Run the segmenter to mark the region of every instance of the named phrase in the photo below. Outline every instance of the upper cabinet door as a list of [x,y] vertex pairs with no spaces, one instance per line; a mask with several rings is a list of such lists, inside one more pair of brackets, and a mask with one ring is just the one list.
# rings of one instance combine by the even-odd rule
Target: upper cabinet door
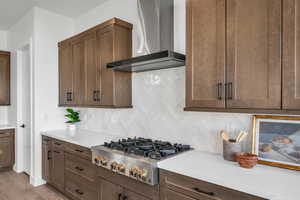
[[91,32],[85,37],[84,42],[84,53],[85,57],[84,62],[85,62],[86,78],[85,76],[86,84],[86,96],[85,94],[86,100],[86,104],[89,105],[99,105],[101,101],[100,94],[100,78],[101,80],[100,71],[100,64],[97,59],[97,54],[99,53],[96,48],[97,44],[96,36],[96,32]]
[[77,105],[82,105],[84,104],[85,96],[85,75],[84,56],[84,40],[81,38],[75,39],[77,40],[72,41],[72,59],[73,79],[73,89],[72,98],[73,102]]
[[115,73],[112,69],[108,69],[106,66],[108,62],[109,63],[113,61],[114,52],[113,43],[113,30],[111,25],[110,27],[97,31],[97,37],[96,35],[97,41],[96,47],[97,57],[97,63],[99,66],[98,71],[100,71],[100,77],[101,75],[100,83],[99,81],[100,87],[99,96],[101,105],[106,106],[112,106],[114,103],[114,73]]
[[72,64],[72,50],[71,45],[69,42],[59,43],[59,104],[62,105],[70,105],[74,104],[73,93],[73,68],[71,62]]
[[225,94],[224,90],[225,78],[225,18],[225,0],[187,0],[187,76],[186,85],[187,83],[186,102],[186,107],[217,108],[225,108]]
[[283,11],[283,91],[282,89],[283,95],[283,109],[298,110],[300,109],[300,67],[299,63],[300,55],[300,33],[299,35],[300,27],[300,0],[283,0]]
[[281,109],[281,0],[227,0],[227,88],[227,108],[262,109]]
[[10,53],[8,52],[0,52],[0,105],[9,105],[10,103]]

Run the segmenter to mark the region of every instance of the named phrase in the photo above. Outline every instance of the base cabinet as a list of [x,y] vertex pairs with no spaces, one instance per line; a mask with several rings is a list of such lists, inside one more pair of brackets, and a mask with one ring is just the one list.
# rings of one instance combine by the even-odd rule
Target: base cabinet
[[15,160],[15,155],[14,134],[14,130],[12,129],[8,130],[0,130],[0,170],[10,169],[13,167]]
[[49,138],[45,137],[43,137],[42,142],[42,177],[45,181],[49,183],[51,182],[52,160],[51,140]]
[[122,193],[122,187],[119,186],[103,179],[99,179],[99,184],[100,182],[99,189],[100,193],[99,194],[99,200],[121,200],[123,196]]
[[161,200],[264,200],[263,198],[244,193],[227,188],[217,185],[198,180],[188,177],[163,170],[160,170],[160,194]]
[[52,153],[52,166],[51,179],[51,183],[58,189],[62,192],[64,191],[64,151],[60,149],[56,148],[53,148]]

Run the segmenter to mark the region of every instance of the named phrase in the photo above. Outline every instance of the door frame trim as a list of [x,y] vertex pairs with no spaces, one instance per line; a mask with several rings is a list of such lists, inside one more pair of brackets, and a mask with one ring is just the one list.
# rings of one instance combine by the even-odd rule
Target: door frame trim
[[[24,145],[23,130],[20,126],[23,122],[22,110],[23,108],[22,101],[23,103],[22,92],[22,79],[23,75],[22,64],[23,66],[22,59],[23,49],[29,47],[29,59],[30,81],[30,125],[31,129],[30,134],[30,139],[31,147],[33,147],[34,143],[34,136],[33,132],[34,128],[34,120],[33,122],[34,116],[33,108],[34,94],[34,89],[33,85],[34,77],[33,73],[34,69],[33,64],[33,40],[31,37],[23,42],[19,46],[16,51],[16,64],[17,78],[16,76],[17,82],[16,86],[17,94],[17,101],[16,110],[17,114],[16,129],[17,134],[16,135],[16,162],[14,168],[16,172],[20,173],[25,171],[24,161],[24,157],[22,156]],[[34,148],[30,148],[30,178],[33,174],[33,166],[34,168],[33,159],[34,154],[33,149]]]

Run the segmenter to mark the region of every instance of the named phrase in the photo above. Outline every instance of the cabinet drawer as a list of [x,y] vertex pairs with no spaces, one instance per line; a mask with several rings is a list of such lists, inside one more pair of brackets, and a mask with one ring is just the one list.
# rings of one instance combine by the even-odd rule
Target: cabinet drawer
[[77,145],[68,143],[65,146],[65,151],[70,152],[68,153],[74,154],[83,158],[90,160],[92,159],[92,154],[90,150],[90,149]]
[[263,200],[263,198],[258,197],[248,194],[237,191],[217,185],[198,180],[188,177],[170,172],[164,170],[160,170],[160,179],[162,190],[162,196],[164,197],[169,190],[176,192],[189,197],[193,198],[197,200],[207,199],[212,200],[242,200],[240,199],[247,200]]
[[63,150],[65,145],[65,143],[61,141],[54,139],[52,141],[52,147],[54,148],[58,148]]
[[97,184],[83,180],[79,177],[78,176],[68,172],[66,172],[65,189],[65,194],[75,200],[97,200],[98,196],[97,188]]
[[68,153],[66,153],[65,156],[65,169],[70,172],[74,173],[92,182],[95,180],[96,174],[96,167],[91,161],[84,159],[76,157],[75,156]]

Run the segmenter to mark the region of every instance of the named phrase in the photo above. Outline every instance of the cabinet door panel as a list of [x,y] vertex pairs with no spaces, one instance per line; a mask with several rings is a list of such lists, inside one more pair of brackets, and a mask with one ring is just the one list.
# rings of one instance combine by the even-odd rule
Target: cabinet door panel
[[89,105],[96,105],[100,104],[101,99],[100,98],[100,68],[100,64],[97,60],[97,54],[98,54],[96,46],[96,32],[92,32],[85,37],[84,42],[85,56],[86,82],[86,104]]
[[187,107],[218,108],[225,108],[224,92],[223,88],[225,81],[225,0],[188,0],[187,3],[187,77],[187,91],[186,95],[187,103],[186,101]]
[[140,195],[136,193],[130,191],[126,191],[124,195],[125,195],[125,198],[126,196],[128,200],[150,200],[150,199]]
[[10,54],[7,52],[3,52],[5,53],[0,52],[0,105],[9,105],[10,103]]
[[63,192],[64,190],[64,151],[60,149],[56,148],[53,148],[52,153],[52,168],[51,183],[58,189]]
[[122,199],[118,197],[122,194],[122,189],[121,187],[114,184],[110,182],[103,180],[105,179],[100,179],[100,187],[99,200],[117,200]]
[[43,138],[42,145],[43,145],[42,148],[42,177],[46,182],[50,183],[51,181],[51,174],[52,162],[51,158],[52,156],[51,147],[51,143],[50,139],[46,138]]
[[171,190],[167,190],[169,189],[163,191],[164,195],[162,199],[163,200],[212,200],[214,199],[210,199],[205,197],[197,198],[197,199],[187,196],[183,194],[178,193]]
[[74,104],[74,102],[71,95],[72,95],[73,91],[73,78],[72,57],[72,49],[70,43],[64,43],[59,46],[59,91],[59,102],[61,105],[65,105]]
[[13,152],[12,145],[11,137],[3,137],[5,138],[0,138],[0,168],[4,167],[8,167],[12,165],[13,161],[12,150]]
[[97,63],[100,63],[100,71],[101,75],[100,88],[100,93],[101,105],[106,106],[112,106],[114,102],[113,103],[114,81],[114,74],[113,70],[106,67],[107,63],[109,63],[113,61],[113,33],[112,27],[111,27],[97,31]]
[[283,109],[298,110],[300,109],[300,66],[298,65],[300,57],[300,12],[300,0],[285,0],[283,6],[283,91],[282,89],[283,95]]
[[84,103],[85,83],[85,76],[84,57],[84,40],[80,38],[75,41],[72,42],[72,58],[73,78],[73,88],[72,98],[75,104],[78,105],[83,105]]
[[227,74],[228,90],[227,94],[228,98],[227,105],[228,108],[279,109],[281,108],[281,0],[228,0],[227,3],[227,54]]

